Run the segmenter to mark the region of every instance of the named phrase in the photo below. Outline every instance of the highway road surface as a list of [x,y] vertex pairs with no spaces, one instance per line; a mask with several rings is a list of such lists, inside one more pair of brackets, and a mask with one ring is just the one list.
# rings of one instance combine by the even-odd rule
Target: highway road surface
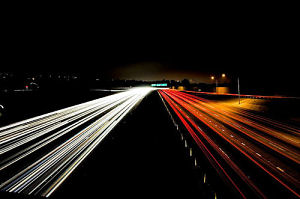
[[[63,109],[15,123],[0,128],[0,166],[1,182],[0,189],[3,191],[49,197],[93,150],[114,127],[148,94],[154,89],[150,88],[144,88],[135,88],[122,92],[91,101]],[[19,170],[10,169],[21,160],[25,159],[34,153],[36,158],[27,159],[31,161],[26,168]],[[45,148],[54,143],[54,147],[49,150],[44,150],[45,153],[36,154],[41,148]],[[11,172],[6,172],[8,168]]]
[[219,104],[213,101],[195,95],[191,92],[187,93],[169,89],[165,89],[158,92],[171,108],[179,120],[186,129],[197,144],[199,148],[222,178],[228,184],[233,188],[238,196],[242,198],[271,198],[283,196],[287,198],[296,198],[300,197],[300,176],[299,172],[300,154],[300,128],[295,126],[288,125],[253,113],[248,111]]
[[[126,190],[130,196],[138,190],[143,190],[144,194],[152,193],[156,195],[164,191],[168,195],[183,192],[186,197],[191,198],[186,191],[196,192],[190,195],[221,198],[228,196],[221,190],[233,189],[227,193],[233,193],[232,198],[299,198],[300,128],[262,116],[246,110],[221,104],[198,96],[191,92],[182,92],[170,89],[163,89],[158,92],[186,134],[184,138],[177,139],[170,119],[166,117],[167,112],[157,93],[151,93],[151,99],[146,100],[137,114],[127,123],[122,124],[122,135],[118,134],[119,138],[108,142],[109,148],[99,156],[99,148],[97,154],[92,153],[100,143],[105,144],[104,139],[121,120],[146,96],[154,89],[148,88],[135,88],[129,90],[59,110],[5,126],[0,127],[0,191],[5,192],[11,192],[17,195],[28,195],[49,197],[75,195],[81,192],[85,195],[89,192],[100,194],[106,190],[109,195],[113,191],[123,190],[122,196]],[[182,169],[186,163],[181,158],[181,150],[178,142],[184,141],[184,148],[189,150],[188,156],[197,170],[192,177]],[[88,175],[95,175],[96,184],[81,179],[90,180],[91,176],[87,178],[82,177],[86,173],[78,166],[83,164],[88,156],[93,156],[94,165]],[[228,186],[220,189],[212,186],[212,194],[208,190],[206,182],[216,180],[221,178],[224,182],[217,182],[217,186]],[[71,183],[67,179],[77,169],[82,178]],[[194,147],[190,142],[187,148],[188,137],[192,138],[200,153],[189,147]],[[218,175],[215,179],[210,173],[212,167]],[[210,168],[206,170],[206,163],[202,162],[202,157],[206,158]],[[105,164],[105,156],[111,156],[110,161]],[[61,194],[66,190],[66,194]]]

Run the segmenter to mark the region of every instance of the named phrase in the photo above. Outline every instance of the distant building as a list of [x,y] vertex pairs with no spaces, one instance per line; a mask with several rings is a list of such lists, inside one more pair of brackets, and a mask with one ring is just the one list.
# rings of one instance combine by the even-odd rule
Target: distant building
[[178,86],[178,90],[185,90],[185,87],[183,86]]
[[229,93],[229,87],[216,87],[216,93]]

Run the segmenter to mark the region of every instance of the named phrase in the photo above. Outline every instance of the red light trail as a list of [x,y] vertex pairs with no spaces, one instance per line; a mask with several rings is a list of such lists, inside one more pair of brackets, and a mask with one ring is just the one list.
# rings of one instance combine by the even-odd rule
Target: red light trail
[[[197,96],[174,90],[160,90],[159,92],[179,118],[199,147],[211,163],[221,176],[225,176],[242,197],[246,197],[239,185],[238,180],[230,175],[237,175],[241,181],[245,183],[256,195],[262,198],[266,197],[258,186],[246,176],[243,166],[238,165],[238,159],[231,150],[236,150],[244,157],[255,165],[290,192],[295,196],[300,197],[298,191],[300,186],[299,179],[300,179],[298,171],[288,163],[299,165],[300,161],[299,151],[300,135],[300,129],[296,127],[291,127],[285,124],[235,108],[231,108]],[[205,132],[199,127],[201,125],[211,130]],[[224,142],[231,145],[232,149],[224,147]],[[229,166],[235,174],[224,169]],[[224,161],[219,161],[219,156]]]

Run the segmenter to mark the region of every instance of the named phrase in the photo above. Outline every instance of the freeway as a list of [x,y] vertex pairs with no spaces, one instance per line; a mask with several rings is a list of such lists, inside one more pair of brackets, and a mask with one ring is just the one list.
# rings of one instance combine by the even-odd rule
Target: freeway
[[[144,88],[135,88],[122,92],[77,105],[49,113],[5,126],[0,128],[0,172],[4,177],[1,176],[1,182],[0,189],[3,191],[33,195],[39,195],[49,197],[68,177],[78,166],[96,147],[105,137],[143,98],[153,90],[152,88]],[[15,172],[5,172],[9,169],[22,160],[33,154],[39,155],[31,160],[25,168],[13,170]],[[50,150],[44,150],[44,153],[36,153],[54,143],[54,147]]]
[[[299,151],[300,143],[300,128],[282,123],[244,110],[223,105],[192,94],[169,89],[170,90],[158,90],[162,97],[167,102],[211,164],[228,185],[234,188],[235,192],[242,198],[254,197],[263,198],[278,196],[283,193],[287,196],[292,197],[300,197],[299,193],[300,183],[299,167],[300,159]],[[258,175],[265,176],[264,183],[261,182],[262,178]]]

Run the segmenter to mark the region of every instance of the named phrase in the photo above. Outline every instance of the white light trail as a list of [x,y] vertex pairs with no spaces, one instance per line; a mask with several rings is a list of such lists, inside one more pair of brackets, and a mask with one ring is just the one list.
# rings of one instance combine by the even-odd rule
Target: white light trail
[[[18,193],[22,192],[26,194],[36,194],[49,197],[72,172],[93,150],[118,123],[150,92],[155,89],[146,87],[135,88],[119,93],[81,104],[39,116],[19,122],[0,128],[0,154],[6,154],[16,150],[18,151],[0,161],[0,172],[29,155],[34,155],[34,152],[63,137],[69,134],[69,138],[58,145],[47,153],[37,159],[28,166],[5,181],[0,185],[0,189],[5,191]],[[74,134],[73,131],[84,124],[85,128]]]

